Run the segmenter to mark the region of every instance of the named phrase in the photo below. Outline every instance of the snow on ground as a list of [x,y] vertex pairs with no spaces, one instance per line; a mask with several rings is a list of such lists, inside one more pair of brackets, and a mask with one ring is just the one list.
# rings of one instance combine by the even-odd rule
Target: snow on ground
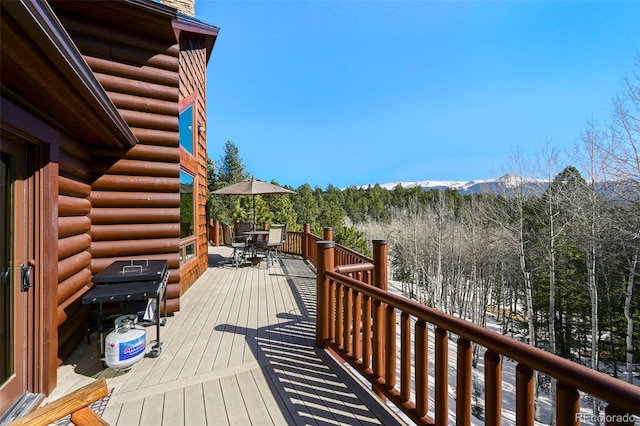
[[[515,369],[517,364],[513,361],[503,357],[502,364],[502,425],[509,426],[515,426]],[[457,336],[449,334],[449,355],[449,425],[455,425],[455,400],[456,368]],[[433,375],[435,354],[434,353],[435,344],[433,340],[434,332],[434,327],[429,324],[429,387],[430,391],[428,416],[434,417],[434,386],[435,380]],[[480,349],[478,366],[474,369],[472,382],[475,389],[478,393],[478,410],[482,412],[484,393],[484,348]],[[550,425],[552,412],[550,395],[543,391],[539,397],[541,420],[536,425]],[[603,420],[598,423],[594,417],[589,398],[582,394],[581,401],[581,425],[588,425],[604,424]],[[492,314],[487,314],[487,328],[500,334],[500,324]],[[389,291],[403,296],[401,283],[389,280]],[[401,348],[400,323],[399,325],[400,315],[397,315],[398,322],[397,343],[397,348]],[[472,417],[472,425],[484,425],[484,420],[477,417]],[[409,423],[411,423],[393,404],[389,403],[391,408]],[[640,387],[640,379],[636,376],[633,383]],[[413,340],[415,319],[412,323],[411,334]],[[347,365],[348,369],[358,377],[358,373]],[[636,418],[635,424],[640,426],[640,418]],[[604,407],[599,417],[604,418]],[[412,400],[414,400],[414,389],[412,384]],[[400,379],[399,374],[396,381],[399,387]],[[368,386],[366,379],[359,377]],[[399,358],[396,365],[400,365]],[[472,400],[476,400],[472,395]]]

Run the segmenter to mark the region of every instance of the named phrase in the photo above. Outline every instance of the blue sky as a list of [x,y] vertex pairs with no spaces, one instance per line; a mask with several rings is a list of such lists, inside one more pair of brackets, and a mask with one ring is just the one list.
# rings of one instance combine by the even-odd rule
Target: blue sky
[[238,1],[196,0],[196,18],[221,29],[207,69],[207,130],[209,157],[219,160],[226,140],[233,140],[248,171],[259,178],[297,187],[304,183],[325,188],[329,183],[338,187],[400,181],[485,179],[501,175],[516,150],[532,161],[547,142],[561,150],[574,147],[589,120],[604,122],[611,116],[612,98],[621,92],[623,75],[633,72],[640,49],[640,1],[581,1]]

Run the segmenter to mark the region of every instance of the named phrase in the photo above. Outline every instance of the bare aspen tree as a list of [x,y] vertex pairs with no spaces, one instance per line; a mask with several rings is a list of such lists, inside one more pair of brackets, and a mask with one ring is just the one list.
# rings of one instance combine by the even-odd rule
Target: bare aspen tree
[[[616,182],[614,189],[616,197],[624,202],[633,216],[627,223],[631,225],[628,229],[620,229],[629,241],[629,246],[637,247],[640,236],[640,89],[640,56],[637,56],[633,73],[624,78],[622,93],[614,99],[614,113],[611,123],[608,142],[601,147],[607,166],[605,170],[607,180]],[[633,295],[633,284],[638,274],[637,249],[635,249],[629,264],[629,274],[626,289],[624,313],[627,323],[626,348],[627,354],[626,362],[629,383],[632,379],[633,361],[633,316],[631,312],[631,303]]]
[[[487,210],[487,219],[503,230],[502,234],[508,239],[504,242],[509,244],[517,254],[520,271],[522,275],[526,307],[527,335],[528,343],[533,346],[537,345],[535,326],[536,313],[534,309],[534,303],[533,284],[531,268],[528,262],[529,240],[525,223],[527,218],[525,212],[527,203],[531,200],[529,185],[534,181],[524,177],[530,174],[520,153],[514,152],[510,164],[514,174],[507,176],[504,185],[502,196],[496,198],[496,205]],[[536,386],[534,405],[539,408],[539,393]],[[538,382],[537,373],[534,373],[534,383]],[[536,407],[536,417],[539,420],[539,411]]]
[[[549,352],[557,354],[556,339],[556,323],[557,319],[556,308],[556,263],[558,246],[564,244],[560,240],[564,238],[567,222],[562,215],[561,199],[564,186],[566,182],[562,174],[558,175],[559,169],[559,153],[548,144],[545,151],[540,154],[539,165],[541,173],[550,184],[541,198],[543,205],[544,217],[540,219],[546,228],[546,240],[547,262],[549,285],[549,308],[547,323],[549,338]],[[556,403],[555,380],[551,379],[551,407],[553,413]],[[555,420],[553,416],[550,423],[555,426]]]

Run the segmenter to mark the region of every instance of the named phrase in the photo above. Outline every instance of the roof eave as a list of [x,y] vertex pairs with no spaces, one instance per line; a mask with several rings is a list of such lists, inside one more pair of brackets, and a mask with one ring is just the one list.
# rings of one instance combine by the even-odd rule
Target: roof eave
[[109,146],[128,148],[134,146],[138,141],[128,125],[108,96],[50,6],[47,1],[40,1],[18,0],[19,1],[3,2],[3,7],[31,38],[35,44],[66,80],[70,94],[79,97],[88,110],[82,113],[91,114],[108,130],[107,134],[98,130],[94,136],[103,144]]

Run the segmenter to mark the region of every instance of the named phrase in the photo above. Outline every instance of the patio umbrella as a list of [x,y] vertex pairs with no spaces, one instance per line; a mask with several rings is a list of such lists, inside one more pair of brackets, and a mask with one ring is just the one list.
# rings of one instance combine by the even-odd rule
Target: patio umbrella
[[224,195],[251,195],[253,199],[253,224],[255,229],[256,214],[255,213],[255,195],[280,194],[293,193],[295,192],[284,188],[252,177],[252,178],[221,188],[212,192],[213,194]]

